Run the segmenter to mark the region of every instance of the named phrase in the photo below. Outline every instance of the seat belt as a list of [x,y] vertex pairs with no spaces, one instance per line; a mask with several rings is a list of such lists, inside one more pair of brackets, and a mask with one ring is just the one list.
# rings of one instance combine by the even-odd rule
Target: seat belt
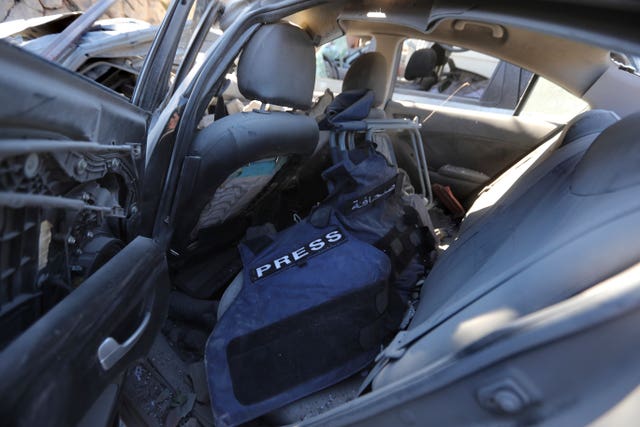
[[218,120],[225,117],[229,115],[228,111],[226,106],[222,95],[218,95],[217,98],[215,106],[214,114],[215,120]]
[[375,365],[364,380],[358,390],[357,396],[362,395],[367,388],[372,384],[373,380],[383,369],[390,361],[399,359],[404,355],[408,346],[431,331],[436,326],[430,322],[423,322],[417,327],[413,329],[398,332],[394,338],[376,357],[374,361]]

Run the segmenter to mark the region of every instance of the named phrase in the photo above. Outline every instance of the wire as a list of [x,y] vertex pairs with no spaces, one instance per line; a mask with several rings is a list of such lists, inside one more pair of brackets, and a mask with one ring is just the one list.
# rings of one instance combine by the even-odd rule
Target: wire
[[[465,82],[460,86],[443,101],[438,107],[440,107],[444,106],[447,102],[451,100],[451,98],[457,94],[460,90],[470,85],[470,83],[469,82]],[[435,108],[421,123],[422,125],[434,115],[437,111]]]

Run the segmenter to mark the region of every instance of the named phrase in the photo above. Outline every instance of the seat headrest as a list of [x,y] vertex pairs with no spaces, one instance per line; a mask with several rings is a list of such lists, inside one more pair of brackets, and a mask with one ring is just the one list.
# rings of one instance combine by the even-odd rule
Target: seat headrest
[[367,89],[373,91],[375,95],[374,106],[379,106],[384,102],[387,80],[387,66],[386,61],[383,55],[377,52],[369,52],[362,55],[355,60],[350,67],[345,76],[342,87],[342,91],[358,90]]
[[590,146],[576,167],[571,178],[571,189],[574,194],[583,196],[594,195],[618,191],[633,186],[640,185],[640,136],[640,113],[635,113],[621,120],[610,126],[601,133]]
[[620,119],[618,115],[612,111],[596,109],[587,111],[576,116],[566,125],[562,139],[561,147],[586,136],[595,134],[601,132]]
[[431,48],[436,54],[436,67],[438,66],[442,66],[446,64],[448,59],[447,54],[445,50],[440,44],[436,43],[434,43],[431,47]]
[[248,99],[252,99],[281,106],[304,109],[311,106],[315,81],[315,55],[313,43],[309,37],[302,29],[286,23],[263,25],[252,37],[245,47],[240,57],[237,70],[238,86],[241,93]]
[[404,76],[406,80],[412,80],[420,78],[433,76],[437,61],[437,54],[433,49],[429,48],[416,50],[411,56],[406,66]]

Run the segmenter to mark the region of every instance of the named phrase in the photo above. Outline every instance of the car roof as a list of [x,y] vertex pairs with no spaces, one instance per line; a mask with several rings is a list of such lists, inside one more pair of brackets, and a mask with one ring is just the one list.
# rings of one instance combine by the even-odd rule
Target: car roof
[[[421,38],[467,48],[493,56],[527,69],[548,79],[599,108],[611,108],[623,114],[637,109],[635,100],[631,96],[614,98],[611,89],[620,84],[640,90],[640,79],[628,79],[609,58],[611,51],[640,55],[640,41],[637,36],[636,23],[640,18],[640,3],[622,0],[606,1],[589,0],[585,1],[561,0],[515,2],[495,0],[416,1],[400,0],[347,0],[325,2],[315,5],[311,2],[302,2],[308,7],[291,15],[286,19],[305,29],[319,45],[345,34],[406,38]],[[384,12],[384,18],[371,18],[370,12]],[[592,90],[597,81],[603,83],[598,90]],[[242,0],[243,4],[253,4],[251,0]],[[626,93],[638,93],[635,89]]]

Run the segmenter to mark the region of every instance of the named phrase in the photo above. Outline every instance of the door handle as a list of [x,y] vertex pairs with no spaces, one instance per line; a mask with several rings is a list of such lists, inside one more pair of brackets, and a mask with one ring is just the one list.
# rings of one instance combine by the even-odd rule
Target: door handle
[[146,312],[144,317],[141,323],[128,339],[124,343],[120,344],[113,337],[107,337],[100,345],[97,352],[98,358],[103,369],[106,371],[113,367],[122,357],[126,355],[142,336],[150,321],[151,316],[151,312]]

